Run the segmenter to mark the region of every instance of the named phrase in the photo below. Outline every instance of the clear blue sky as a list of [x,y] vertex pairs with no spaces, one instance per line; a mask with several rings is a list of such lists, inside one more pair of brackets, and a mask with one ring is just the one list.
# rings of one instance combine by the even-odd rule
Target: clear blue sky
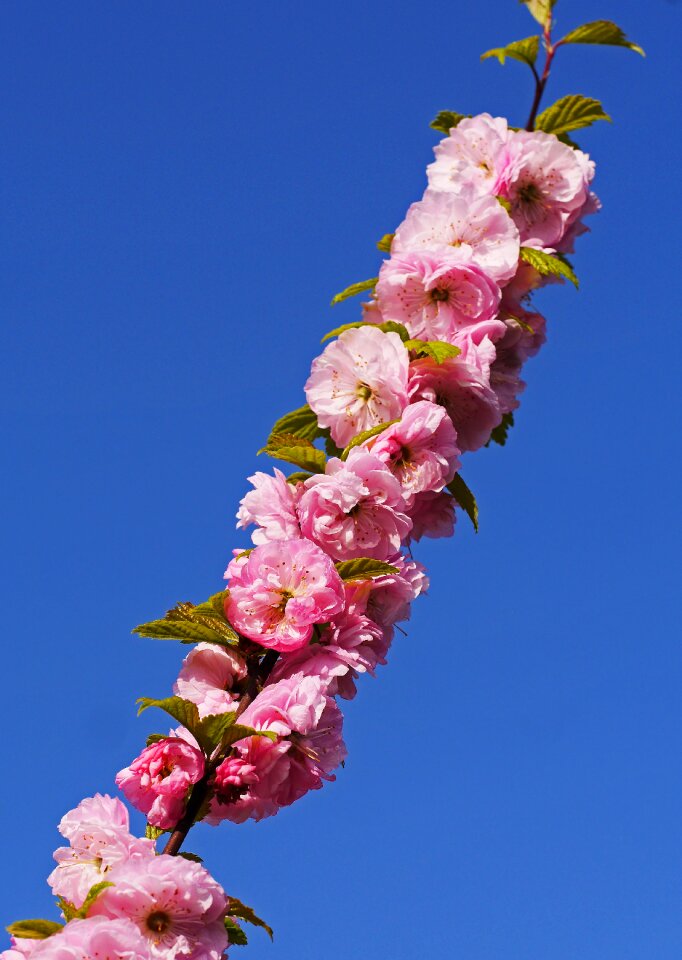
[[[131,637],[130,628],[182,599],[199,600],[217,588],[235,537],[232,517],[271,421],[302,401],[302,385],[322,332],[357,315],[355,303],[329,310],[331,294],[378,269],[377,241],[420,194],[435,135],[427,125],[437,110],[490,111],[523,123],[532,93],[524,67],[477,61],[481,50],[533,33],[533,22],[515,0],[401,2],[114,2],[5,0],[1,8],[2,221],[2,417],[4,441],[4,734],[1,808],[5,920],[51,914],[46,876],[61,814],[86,794],[107,789],[160,718],[135,719],[134,699],[168,691],[185,647]],[[347,713],[348,762],[337,783],[260,826],[199,828],[189,844],[235,895],[252,904],[277,929],[274,947],[257,931],[245,956],[255,960],[375,960],[678,960],[682,947],[682,786],[679,607],[680,151],[679,56],[682,4],[656,0],[559,0],[557,14],[566,29],[599,16],[616,19],[650,56],[583,47],[562,51],[549,93],[599,96],[615,120],[578,137],[599,163],[597,187],[605,206],[574,258],[583,289],[552,289],[538,300],[549,319],[549,344],[527,369],[529,385],[509,445],[469,457],[464,474],[478,495],[482,520],[478,538],[462,522],[456,540],[420,545],[433,585],[377,681],[367,681]]]

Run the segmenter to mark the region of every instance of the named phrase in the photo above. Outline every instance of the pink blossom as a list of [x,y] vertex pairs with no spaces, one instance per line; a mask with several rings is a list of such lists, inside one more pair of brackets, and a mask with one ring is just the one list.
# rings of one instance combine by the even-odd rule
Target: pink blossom
[[509,169],[508,129],[506,119],[494,118],[485,113],[478,116],[464,119],[434,149],[436,159],[427,169],[430,187],[438,190],[459,192],[471,186],[477,195],[498,195],[503,190]]
[[411,540],[418,541],[423,537],[436,538],[450,537],[454,534],[455,522],[455,502],[452,496],[445,492],[426,492],[417,495],[410,504],[409,512],[413,525],[411,533]]
[[315,413],[321,426],[329,428],[333,439],[339,446],[345,447],[355,435],[376,425],[397,418],[407,403],[408,354],[399,336],[394,333],[385,333],[370,324],[346,331],[326,347],[323,353],[313,361],[311,373],[305,387],[308,403]]
[[37,947],[44,943],[44,940],[38,940],[22,938],[18,939],[10,937],[11,944],[10,948],[4,951],[0,952],[0,960],[21,960],[25,957],[33,956]]
[[404,511],[404,503],[399,482],[378,458],[359,447],[353,449],[346,463],[335,458],[328,461],[325,475],[315,475],[304,482],[305,490],[298,505],[303,534],[317,543],[336,560],[369,557],[382,560],[399,549],[402,541],[409,533],[410,523]]
[[[106,919],[102,917],[90,917],[86,919],[72,920],[62,930],[46,939],[38,941],[25,941],[10,951],[3,952],[0,956],[4,960],[13,960],[28,956],[45,960],[150,960],[151,956],[148,944],[134,923],[126,919]],[[26,953],[24,947],[27,942],[36,945]]]
[[65,898],[77,907],[81,906],[92,886],[108,878],[106,874],[113,867],[130,859],[149,859],[155,854],[152,841],[135,837],[130,833],[128,811],[119,799],[97,794],[92,798],[85,799],[74,809],[65,814],[58,828],[71,846],[58,848],[53,855],[58,865],[47,878],[54,894]]
[[409,619],[411,603],[420,595],[428,590],[429,583],[424,567],[416,561],[398,554],[388,558],[388,562],[399,572],[367,580],[350,582],[346,586],[348,614],[364,614],[385,629],[389,628],[395,623]]
[[588,157],[560,142],[555,136],[538,131],[520,131],[512,134],[510,140],[510,155],[511,161],[509,181],[504,194],[511,204],[511,216],[518,227],[522,243],[532,246],[555,248],[562,238],[569,223],[588,198],[588,183],[592,179],[594,166]]
[[490,367],[495,358],[495,346],[485,337],[478,346],[468,338],[461,340],[462,354],[438,364],[430,358],[417,359],[410,365],[410,394],[413,400],[425,399],[444,406],[457,431],[457,441],[461,452],[477,450],[488,441],[492,429],[501,422],[501,413],[497,397],[490,384]]
[[444,340],[451,342],[458,331],[474,323],[493,320],[500,301],[500,287],[473,261],[471,252],[461,247],[452,249],[445,253],[434,254],[427,251],[416,251],[391,258],[382,265],[376,289],[377,304],[384,320],[394,320],[406,326],[412,337],[428,340]]
[[390,426],[367,444],[373,456],[384,462],[401,484],[404,497],[409,498],[415,494],[427,491],[439,491],[451,481],[460,464],[456,433],[451,421],[443,407],[425,400],[408,405],[399,422]]
[[185,660],[173,688],[175,694],[196,704],[201,718],[207,716],[233,711],[239,698],[239,690],[234,687],[246,677],[247,670],[243,659],[231,650],[211,643],[200,643],[191,650]]
[[274,540],[288,540],[300,537],[300,530],[296,513],[296,503],[298,498],[297,485],[288,483],[284,474],[275,467],[274,476],[259,472],[248,478],[255,489],[246,494],[240,504],[237,527],[244,529],[253,523],[258,527],[252,534],[252,541],[258,545]]
[[223,920],[227,907],[227,898],[222,888],[200,864],[178,857],[160,855],[145,863],[130,863],[122,866],[112,873],[113,886],[104,890],[91,909],[91,914],[115,919],[124,918],[134,923],[147,942],[150,956],[156,960],[175,960],[181,958],[192,960],[220,960],[228,944]]
[[425,250],[441,253],[457,248],[470,255],[472,262],[479,266],[492,280],[502,285],[514,275],[519,257],[519,236],[515,225],[501,204],[492,197],[474,197],[470,194],[461,195],[431,190],[427,190],[422,200],[411,205],[405,219],[396,232],[392,247],[392,256]]
[[[310,790],[321,788],[323,780],[334,780],[332,772],[347,755],[341,734],[342,716],[334,701],[324,694],[323,685],[319,678],[298,673],[265,687],[243,714],[240,721],[256,729],[275,732],[280,739],[274,743],[264,738],[249,737],[235,745],[235,755],[245,763],[242,768],[230,761],[227,776],[236,779],[237,794],[229,793],[222,799],[218,796],[214,798],[207,819],[210,824],[225,819],[240,823],[249,818],[258,819],[276,813],[280,807],[290,805]],[[218,768],[216,778],[225,779]]]
[[183,814],[187,797],[191,788],[204,774],[204,758],[200,750],[178,737],[170,737],[150,744],[132,763],[117,774],[116,783],[131,803],[145,814],[150,823],[162,829],[173,829]]
[[230,590],[226,608],[228,619],[244,635],[264,646],[281,651],[291,651],[307,644],[312,634],[314,624],[328,621],[343,608],[344,599],[343,584],[331,561],[324,551],[307,539],[276,541],[256,547],[230,581]]

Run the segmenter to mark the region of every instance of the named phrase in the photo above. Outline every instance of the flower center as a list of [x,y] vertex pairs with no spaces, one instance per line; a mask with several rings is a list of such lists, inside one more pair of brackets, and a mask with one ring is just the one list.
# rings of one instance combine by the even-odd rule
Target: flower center
[[146,924],[149,930],[158,934],[162,934],[169,928],[171,921],[169,915],[162,911],[153,911],[146,919]]
[[277,608],[284,615],[288,601],[293,598],[294,594],[287,590],[280,590],[280,600],[279,604]]
[[359,382],[356,387],[356,396],[365,402],[372,398],[373,393],[372,388],[364,382]]
[[536,185],[532,182],[528,182],[521,187],[517,192],[517,196],[521,203],[532,205],[542,201],[542,194]]
[[448,302],[450,294],[448,289],[441,288],[437,288],[430,292],[431,301],[440,302]]

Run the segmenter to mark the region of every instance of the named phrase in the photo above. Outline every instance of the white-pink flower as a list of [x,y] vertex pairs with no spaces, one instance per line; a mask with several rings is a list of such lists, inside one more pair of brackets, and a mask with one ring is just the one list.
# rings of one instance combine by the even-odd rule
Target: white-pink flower
[[193,784],[200,780],[204,772],[204,757],[200,750],[180,737],[169,737],[149,744],[132,763],[117,774],[116,783],[130,802],[147,816],[148,822],[162,829],[173,829],[184,812],[187,798]]
[[110,919],[95,916],[84,919],[72,920],[59,932],[42,941],[32,941],[35,945],[28,953],[18,944],[13,951],[3,952],[0,957],[7,960],[28,956],[45,960],[150,960],[151,956],[148,943],[135,924],[126,919]]
[[252,541],[258,545],[274,540],[288,540],[300,537],[300,531],[296,511],[296,503],[298,498],[297,485],[288,483],[284,474],[275,467],[274,476],[259,472],[248,478],[254,489],[246,494],[240,504],[237,527],[244,529],[254,523],[257,528],[252,534]]
[[81,906],[92,886],[108,878],[106,874],[112,867],[131,859],[148,859],[154,856],[154,847],[152,841],[135,837],[130,833],[128,811],[118,798],[98,794],[86,799],[62,818],[58,829],[71,845],[56,849],[54,857],[58,865],[47,878],[54,895],[63,897],[77,907]]
[[381,460],[359,447],[352,450],[347,463],[335,458],[328,461],[325,475],[316,475],[306,480],[299,505],[299,516],[303,533],[337,561],[363,557],[385,560],[388,555],[395,553],[410,530],[410,522],[406,515],[400,484]]
[[201,718],[212,715],[233,711],[239,698],[239,690],[234,690],[235,685],[246,677],[247,670],[243,659],[230,649],[210,643],[199,643],[191,651],[185,659],[173,689],[175,694],[196,704]]
[[102,892],[91,909],[91,915],[132,921],[146,940],[151,957],[155,960],[221,960],[228,943],[224,923],[227,906],[227,898],[222,888],[200,864],[178,857],[160,855],[145,863],[129,863],[111,872],[113,885]]
[[409,512],[413,525],[410,537],[410,541],[419,541],[422,537],[437,538],[449,537],[453,535],[456,521],[455,502],[452,496],[445,492],[426,492],[417,495],[410,504]]
[[[373,455],[382,461],[399,481],[405,498],[428,491],[439,491],[452,480],[459,466],[459,452],[455,429],[443,406],[424,400],[408,405],[400,421],[392,425],[366,444]],[[353,463],[352,453],[348,463]]]
[[413,337],[428,340],[445,340],[452,343],[458,331],[473,324],[493,320],[500,302],[500,288],[474,261],[471,251],[460,247],[436,254],[428,251],[415,251],[394,256],[382,265],[376,289],[377,304],[383,319],[401,322]]
[[351,582],[346,585],[348,614],[365,615],[385,629],[389,628],[395,623],[409,619],[411,604],[417,597],[428,590],[429,582],[423,565],[400,554],[388,558],[388,563],[397,568],[397,572],[368,580]]
[[500,423],[502,415],[496,394],[490,383],[490,367],[495,358],[495,347],[486,337],[478,344],[474,344],[469,337],[459,341],[463,353],[440,364],[429,358],[420,358],[410,365],[410,394],[413,401],[424,399],[443,405],[456,429],[458,446],[462,452],[477,450],[488,441],[492,430]]
[[346,331],[326,347],[323,353],[313,361],[310,376],[305,387],[308,403],[315,413],[321,426],[329,428],[333,441],[343,448],[358,434],[380,423],[389,421],[398,417],[407,403],[408,352],[396,333],[385,333],[370,324]]
[[486,196],[476,198],[471,193],[459,194],[427,190],[422,200],[411,205],[405,219],[396,232],[392,246],[392,256],[427,250],[438,253],[459,247],[495,282],[502,285],[515,274],[520,248],[518,230],[504,208],[495,198]]
[[430,187],[438,190],[460,192],[472,187],[477,195],[499,195],[505,184],[509,166],[508,131],[506,119],[494,118],[485,113],[474,117],[463,119],[434,149],[436,160],[426,168]]
[[228,619],[240,633],[264,646],[281,651],[295,650],[309,642],[315,624],[327,622],[343,609],[344,601],[343,583],[326,553],[308,539],[274,541],[255,548],[244,563],[235,570],[229,583],[229,595],[226,605]]

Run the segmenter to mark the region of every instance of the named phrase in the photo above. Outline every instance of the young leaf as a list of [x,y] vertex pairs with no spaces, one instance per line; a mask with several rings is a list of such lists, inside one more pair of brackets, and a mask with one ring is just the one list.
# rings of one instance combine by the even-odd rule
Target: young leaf
[[66,922],[68,922],[79,917],[79,911],[75,904],[61,896],[58,896],[56,902]]
[[645,57],[645,51],[638,45],[628,40],[623,30],[612,21],[604,20],[599,20],[584,24],[569,32],[560,42],[567,43],[612,45],[627,48]]
[[471,116],[445,110],[447,111],[440,111],[430,124],[432,128],[448,135],[451,129],[455,127],[464,119]]
[[348,582],[356,580],[365,580],[388,575],[394,574],[399,572],[398,568],[387,563],[369,558],[358,558],[352,560],[339,562],[335,564],[336,569],[339,575],[344,582]]
[[398,418],[393,420],[379,424],[355,436],[342,452],[340,459],[345,461],[353,448],[363,443],[367,440],[381,433],[390,426],[398,422]]
[[203,858],[191,852],[182,851],[177,855],[189,861],[199,863],[204,863]]
[[32,919],[14,922],[5,928],[9,934],[17,939],[34,939],[43,940],[53,935],[63,929],[63,924],[48,920],[40,919]]
[[539,23],[544,26],[551,17],[551,12],[557,0],[519,0],[524,3],[533,17]]
[[235,898],[229,896],[228,903],[227,912],[229,916],[245,920],[253,925],[263,928],[268,934],[272,941],[274,937],[272,928],[264,921],[256,915],[252,908],[247,906]]
[[405,347],[409,350],[415,351],[418,355],[428,357],[434,360],[439,365],[449,358],[457,356],[461,353],[461,349],[453,345],[443,341],[424,341],[417,339],[410,339],[405,342]]
[[146,746],[149,746],[155,743],[168,739],[168,734],[165,735],[152,733],[147,736],[146,741]]
[[147,823],[145,827],[145,838],[150,839],[154,841],[163,834],[167,832],[167,831],[151,824]]
[[611,117],[604,111],[601,103],[597,100],[579,95],[569,95],[561,98],[537,116],[534,129],[559,136],[574,130],[587,127],[599,120],[605,120],[611,123]]
[[191,644],[201,642],[208,642],[223,645],[229,645],[231,639],[238,640],[237,634],[226,625],[223,630],[216,629],[191,621],[162,619],[139,625],[131,631],[142,637],[157,639],[174,639],[186,644]]
[[397,333],[403,341],[409,340],[409,333],[403,325],[394,321],[386,321],[379,324],[371,324],[363,320],[348,323],[340,326],[325,334],[321,341],[323,343],[331,338],[339,336],[347,330],[354,329],[364,326],[374,326],[386,333],[391,332]]
[[374,277],[351,285],[341,292],[335,295],[331,301],[331,307],[350,298],[372,289],[375,287],[378,277]]
[[216,617],[226,622],[225,613],[225,601],[228,595],[228,591],[224,590],[213,595],[206,601],[193,607],[192,612],[195,615],[212,617]]
[[537,59],[539,49],[540,35],[535,35],[524,39],[512,42],[506,46],[492,49],[482,54],[480,59],[484,60],[492,57],[496,57],[501,65],[504,65],[507,57],[526,64],[533,67]]
[[556,276],[560,278],[569,280],[578,289],[579,282],[568,261],[561,257],[528,247],[520,247],[520,259],[527,263],[544,276]]
[[144,697],[138,698],[138,716],[149,707],[156,707],[164,711],[194,734],[199,724],[199,715],[197,706],[192,702],[176,696],[172,696],[164,699],[157,699]]
[[228,943],[230,946],[237,945],[248,945],[248,938],[240,926],[233,920],[229,917],[225,917],[224,920],[225,929],[228,936]]
[[288,483],[295,484],[309,479],[312,474],[304,471],[298,471],[289,475],[286,479]]
[[87,917],[89,909],[95,902],[103,891],[107,888],[115,886],[112,882],[106,881],[102,881],[92,886],[89,891],[81,907],[78,911],[78,917],[82,919]]
[[505,445],[508,438],[509,431],[514,424],[514,417],[512,412],[508,412],[503,415],[501,423],[492,430],[490,440],[488,443],[493,442],[501,446]]
[[226,731],[221,740],[221,751],[240,740],[250,737],[255,736],[267,738],[274,742],[278,741],[278,734],[272,731],[262,730],[257,730],[249,726],[233,723]]
[[293,435],[311,441],[315,439],[318,434],[319,429],[316,415],[306,403],[301,407],[286,414],[276,421],[269,435],[286,434]]
[[477,534],[479,529],[478,520],[478,509],[475,497],[462,478],[460,474],[456,474],[452,481],[447,485],[447,489],[452,495],[458,504],[465,512],[469,517]]
[[378,241],[376,245],[378,249],[382,252],[390,253],[393,240],[395,233],[386,234]]
[[326,464],[326,458],[323,452],[308,442],[295,438],[287,438],[283,435],[275,435],[270,438],[267,446],[258,452],[264,452],[272,457],[298,466],[311,473],[324,473]]

